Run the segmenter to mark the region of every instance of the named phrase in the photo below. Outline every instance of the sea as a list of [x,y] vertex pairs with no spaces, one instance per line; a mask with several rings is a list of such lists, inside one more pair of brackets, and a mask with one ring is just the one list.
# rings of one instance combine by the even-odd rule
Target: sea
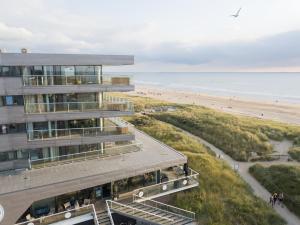
[[275,73],[267,72],[269,73],[253,72],[236,72],[232,73],[226,72],[164,72],[137,72],[132,74],[135,85],[146,85],[155,87],[200,93],[216,96],[234,97],[238,97],[242,99],[281,102],[296,104],[300,104],[300,73]]

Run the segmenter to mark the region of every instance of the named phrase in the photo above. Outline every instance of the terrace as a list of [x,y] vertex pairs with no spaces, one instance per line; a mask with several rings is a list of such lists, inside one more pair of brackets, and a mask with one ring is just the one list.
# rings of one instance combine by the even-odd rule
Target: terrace
[[96,213],[95,208],[93,204],[88,205],[72,209],[57,213],[50,214],[46,216],[43,216],[39,218],[32,218],[29,213],[26,219],[28,220],[14,225],[46,225],[50,224],[61,225],[75,224],[84,223],[88,225],[97,225],[99,224]]
[[26,86],[43,86],[66,85],[88,85],[95,84],[104,85],[108,85],[127,86],[132,85],[132,79],[130,76],[110,75],[56,75],[23,75],[23,85]]
[[44,103],[25,103],[25,113],[29,114],[36,113],[44,113],[67,112],[76,112],[99,111],[133,111],[133,104],[127,100],[122,98],[114,97],[109,96],[104,98],[103,102],[96,101],[92,102],[66,102]]
[[130,143],[132,144],[122,145],[115,145],[117,146],[102,149],[72,154],[64,155],[53,157],[45,158],[41,159],[29,160],[29,167],[33,169],[37,169],[42,168],[55,166],[72,163],[85,161],[90,160],[98,159],[115,156],[136,152],[142,150],[142,144],[140,143]]

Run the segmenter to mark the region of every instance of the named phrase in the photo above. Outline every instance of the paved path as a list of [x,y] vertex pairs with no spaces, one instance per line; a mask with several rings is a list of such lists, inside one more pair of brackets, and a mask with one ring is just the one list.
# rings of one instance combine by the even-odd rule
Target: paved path
[[[238,172],[243,179],[250,185],[254,192],[254,194],[263,199],[264,201],[269,202],[270,193],[254,178],[250,175],[249,171],[249,167],[250,167],[256,163],[250,162],[240,162],[233,159],[228,155],[226,154],[220,149],[199,137],[192,134],[186,131],[181,129],[184,133],[192,137],[197,139],[198,141],[207,146],[218,155],[219,155],[223,156],[221,158],[231,165],[232,167],[236,166]],[[283,208],[277,205],[274,208],[279,215],[286,220],[288,225],[300,225],[300,218],[299,218],[285,207]],[[298,162],[288,162],[276,161],[272,161],[270,162],[259,162],[260,164],[268,166],[271,165],[281,164],[296,165],[300,165]]]

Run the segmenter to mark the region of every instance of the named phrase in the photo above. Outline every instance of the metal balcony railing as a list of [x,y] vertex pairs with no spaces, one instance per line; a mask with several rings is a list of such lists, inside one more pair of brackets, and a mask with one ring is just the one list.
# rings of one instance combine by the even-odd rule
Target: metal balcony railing
[[151,199],[166,195],[180,191],[194,187],[198,186],[199,184],[198,179],[199,175],[200,174],[195,171],[189,168],[189,172],[187,176],[184,175],[176,179],[170,180],[166,182],[159,183],[154,185],[148,186],[138,189],[133,192],[133,196],[134,194],[142,199],[136,199],[136,202],[142,202],[142,201]]
[[15,224],[16,225],[26,225],[30,224],[39,225],[47,225],[66,220],[87,214],[90,214],[95,224],[99,225],[99,222],[97,218],[95,208],[93,204],[83,206],[76,209],[73,209],[57,213],[51,215],[43,216],[39,218],[32,218],[27,221]]
[[60,112],[82,112],[99,110],[102,111],[120,111],[125,112],[129,111],[129,112],[133,111],[133,106],[132,102],[126,101],[114,101],[116,102],[108,101],[104,100],[102,103],[96,102],[67,102],[45,103],[25,103],[25,112],[29,114],[34,113],[39,113]]
[[129,133],[128,128],[129,127],[123,126],[108,126],[106,127],[93,127],[75,128],[61,129],[33,130],[28,130],[27,132],[28,140],[39,140],[50,139],[67,138],[71,139],[72,138],[80,136],[81,137],[86,137],[101,136],[110,135],[127,134]]
[[29,160],[29,167],[34,169],[41,168],[49,167],[58,165],[83,161],[95,159],[99,158],[103,158],[112,156],[121,155],[134,152],[140,151],[142,148],[142,144],[140,143],[133,143],[125,145],[124,145],[106,148],[98,150],[88,151],[79,153],[64,155],[33,160],[33,159]]
[[191,211],[186,210],[173,206],[167,204],[152,200],[142,198],[136,195],[133,196],[133,201],[135,202],[139,202],[139,204],[164,211],[168,213],[173,213],[171,214],[179,215],[186,218],[193,220],[195,220],[195,213]]
[[132,78],[131,76],[123,75],[125,76],[119,75],[66,75],[23,75],[23,85],[26,86],[42,86],[65,85],[87,85],[91,84],[108,85],[114,85],[125,86],[132,85]]
[[155,222],[158,224],[174,224],[174,219],[173,219],[159,215],[134,207],[127,205],[114,201],[110,200],[106,200],[106,202],[110,210],[116,212],[127,215],[130,215],[134,217],[141,218],[148,221]]

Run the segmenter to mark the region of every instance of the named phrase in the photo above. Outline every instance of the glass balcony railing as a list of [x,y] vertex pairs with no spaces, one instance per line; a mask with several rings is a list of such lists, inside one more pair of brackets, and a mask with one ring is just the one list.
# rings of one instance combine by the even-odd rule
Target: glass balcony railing
[[27,221],[15,224],[16,225],[27,225],[31,224],[36,225],[45,225],[52,224],[60,222],[63,224],[63,221],[66,221],[66,224],[70,224],[70,220],[74,219],[74,224],[76,221],[76,217],[82,216],[84,215],[88,215],[86,219],[89,221],[91,220],[94,221],[94,224],[97,225],[99,224],[96,213],[95,208],[93,204],[83,206],[76,209],[73,209],[57,213],[50,215],[43,216],[39,218],[31,218]]
[[71,163],[89,160],[100,158],[102,158],[130,153],[139,151],[143,148],[141,143],[132,143],[130,144],[117,146],[113,147],[105,148],[102,150],[96,150],[78,153],[58,156],[40,159],[30,160],[29,161],[30,168],[36,169],[41,168],[60,165],[61,164]]
[[[166,182],[159,183],[154,185],[148,186],[138,189],[134,191],[133,195],[138,197],[142,199],[139,201],[142,201],[147,200],[173,193],[183,190],[198,186],[199,185],[198,180],[199,174],[195,171],[191,169],[189,169],[189,175],[185,176],[185,175],[181,176],[176,179],[173,179]],[[137,202],[140,200],[136,200]]]
[[118,101],[110,101],[104,100],[102,103],[98,102],[67,102],[45,103],[25,103],[25,112],[29,114],[34,113],[38,113],[61,112],[76,112],[97,111],[95,110],[104,111],[111,111],[132,112],[133,110],[133,106],[132,102],[120,100]]
[[49,139],[70,138],[68,139],[79,137],[86,137],[101,136],[110,135],[127,134],[129,133],[128,128],[127,126],[110,126],[106,127],[95,127],[75,128],[61,129],[33,130],[27,130],[28,140],[40,140]]
[[108,85],[116,85],[125,86],[132,85],[132,79],[130,76],[110,75],[99,75],[101,76],[95,75],[23,75],[23,85],[26,86],[41,86],[64,85],[87,85],[91,84]]

